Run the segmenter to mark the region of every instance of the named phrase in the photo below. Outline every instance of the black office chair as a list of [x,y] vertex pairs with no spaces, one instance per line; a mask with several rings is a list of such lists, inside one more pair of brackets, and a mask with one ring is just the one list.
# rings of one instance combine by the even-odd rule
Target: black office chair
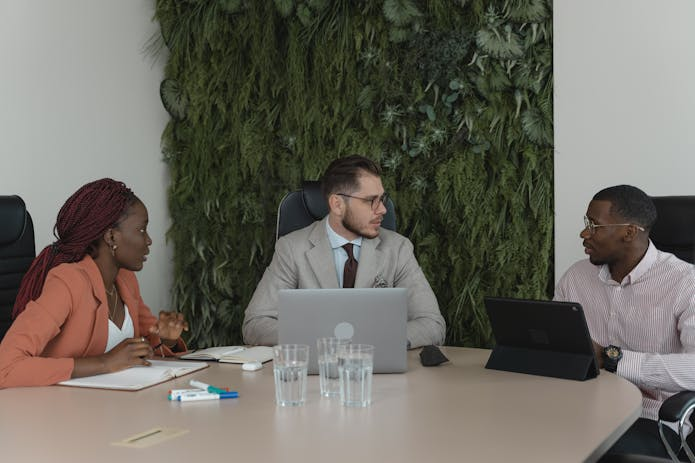
[[638,455],[613,455],[602,457],[599,463],[677,463],[681,461],[677,455],[680,449],[672,449],[665,438],[663,421],[679,423],[679,432],[681,440],[681,444],[689,461],[694,463],[695,457],[683,434],[683,427],[691,412],[695,407],[695,392],[691,391],[683,391],[672,396],[663,403],[659,412],[658,426],[662,441],[671,459],[667,459]]
[[[663,251],[672,253],[681,259],[688,262],[693,263],[695,258],[695,196],[665,196],[652,198],[657,210],[657,221],[651,231],[650,237],[656,247]],[[695,408],[695,391],[684,391],[674,395],[665,401],[660,409],[658,425],[662,440],[673,462],[679,461],[676,455],[679,449],[671,449],[664,437],[664,421],[679,423],[679,432],[683,449],[691,462],[695,462],[695,457],[683,434],[683,427],[690,414]]]
[[[657,221],[650,233],[650,237],[655,246],[662,251],[673,253],[682,260],[693,263],[695,259],[695,196],[666,196],[652,198],[657,210]],[[678,422],[682,448],[691,462],[695,462],[695,456],[683,435],[683,427],[690,414],[695,408],[695,391],[684,391],[674,395],[665,401],[660,409],[658,425],[662,440],[671,459],[667,460],[635,455],[613,455],[601,459],[601,463],[637,463],[679,461],[677,454],[679,449],[672,449],[664,437],[664,422]]]
[[[666,196],[652,198],[657,210],[657,221],[651,231],[650,238],[658,249],[672,253],[681,259],[688,262],[693,263],[695,258],[695,196]],[[681,437],[681,443],[690,461],[695,463],[695,457],[682,433],[685,421],[695,407],[695,391],[683,391],[667,399],[662,406],[659,413],[659,429],[666,448],[673,461],[678,461],[676,455],[677,449],[670,449],[664,438],[662,421],[679,422],[679,433]]]
[[652,198],[657,210],[657,221],[650,233],[650,237],[657,248],[663,251],[672,253],[683,260],[693,263],[695,258],[695,196],[665,196]]
[[31,264],[35,256],[35,249],[33,223],[30,215],[27,211],[23,200],[18,196],[0,196],[0,341],[12,323],[11,314],[15,299],[23,276]]
[[662,458],[643,455],[625,454],[627,455],[613,455],[602,457],[599,461],[599,463],[672,463],[671,459],[666,459]]
[[[316,221],[324,218],[328,213],[328,206],[321,192],[321,182],[317,181],[304,181],[300,190],[288,193],[281,201],[278,210],[276,232],[276,240],[281,237],[291,232],[305,227]],[[391,199],[389,198],[386,205],[387,211],[383,219],[381,226],[392,231],[396,231],[396,221],[394,205]]]

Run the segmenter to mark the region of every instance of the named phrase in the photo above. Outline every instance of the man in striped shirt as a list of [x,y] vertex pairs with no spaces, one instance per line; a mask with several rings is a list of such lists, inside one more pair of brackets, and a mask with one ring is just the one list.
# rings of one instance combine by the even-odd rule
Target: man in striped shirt
[[[585,227],[580,234],[588,259],[577,262],[565,273],[556,286],[555,300],[579,302],[583,307],[600,366],[634,383],[643,393],[643,408],[641,417],[607,453],[630,453],[669,457],[660,439],[656,422],[659,408],[666,398],[681,390],[695,390],[695,272],[692,265],[677,258],[672,254],[659,251],[649,239],[649,233],[657,217],[655,206],[644,192],[634,186],[620,185],[599,191],[589,204],[584,220]],[[669,440],[679,449],[679,437],[667,429]]]

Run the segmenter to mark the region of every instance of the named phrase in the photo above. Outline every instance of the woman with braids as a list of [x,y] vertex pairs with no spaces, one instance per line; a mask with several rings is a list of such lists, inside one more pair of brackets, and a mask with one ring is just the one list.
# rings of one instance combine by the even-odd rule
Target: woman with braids
[[138,365],[148,365],[147,358],[154,354],[168,356],[187,349],[180,336],[188,327],[181,314],[162,311],[156,319],[142,300],[134,272],[142,268],[152,242],[147,232],[148,216],[146,207],[123,183],[109,179],[102,179],[84,185],[65,202],[58,215],[54,233],[58,239],[39,254],[24,277],[13,310],[14,322],[0,345],[0,387],[51,385],[67,379],[117,371]]

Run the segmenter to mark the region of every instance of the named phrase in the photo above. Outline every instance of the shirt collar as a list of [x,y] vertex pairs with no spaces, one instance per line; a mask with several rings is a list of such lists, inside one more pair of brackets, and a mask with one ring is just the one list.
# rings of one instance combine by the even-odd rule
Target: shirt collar
[[[618,284],[623,285],[632,284],[648,271],[657,260],[659,251],[649,239],[648,249],[641,260],[623,280],[623,282],[617,282]],[[599,274],[599,279],[605,283],[609,283],[612,279],[608,264],[603,264],[600,269]]]
[[330,225],[328,220],[326,220],[326,229],[329,241],[332,249],[336,249],[342,247],[344,244],[351,243],[357,246],[361,246],[362,240],[361,236],[351,241],[346,239],[335,232]]

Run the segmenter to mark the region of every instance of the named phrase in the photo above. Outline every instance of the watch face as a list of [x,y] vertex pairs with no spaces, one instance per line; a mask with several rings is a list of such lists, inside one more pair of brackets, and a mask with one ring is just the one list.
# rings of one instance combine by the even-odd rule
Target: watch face
[[605,353],[607,357],[611,359],[615,359],[619,357],[620,356],[620,352],[617,348],[613,346],[610,346],[605,349]]

